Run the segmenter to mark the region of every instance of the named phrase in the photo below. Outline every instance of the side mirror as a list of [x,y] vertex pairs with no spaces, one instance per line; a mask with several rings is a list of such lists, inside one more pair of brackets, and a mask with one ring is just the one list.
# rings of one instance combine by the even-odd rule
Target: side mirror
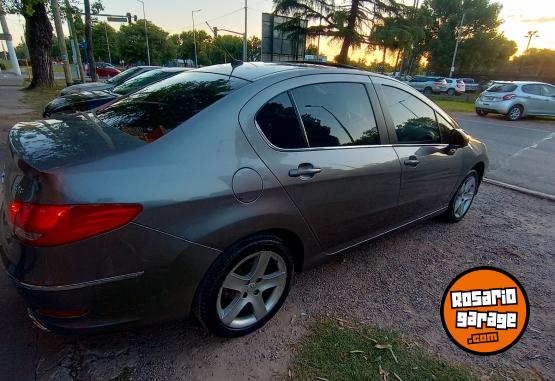
[[449,140],[449,144],[450,148],[461,148],[465,147],[469,144],[470,138],[462,129],[454,129],[450,131]]

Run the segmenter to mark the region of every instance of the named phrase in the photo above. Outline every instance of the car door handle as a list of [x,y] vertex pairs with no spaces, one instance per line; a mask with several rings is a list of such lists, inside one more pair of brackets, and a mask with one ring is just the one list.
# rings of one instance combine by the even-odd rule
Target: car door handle
[[322,170],[321,168],[317,168],[312,165],[313,164],[307,163],[303,163],[298,166],[298,168],[292,169],[290,169],[288,173],[290,177],[294,177],[309,178],[313,177],[316,174],[320,173]]
[[404,160],[404,165],[407,166],[416,167],[419,163],[419,161],[416,156],[408,156],[410,157],[406,160]]

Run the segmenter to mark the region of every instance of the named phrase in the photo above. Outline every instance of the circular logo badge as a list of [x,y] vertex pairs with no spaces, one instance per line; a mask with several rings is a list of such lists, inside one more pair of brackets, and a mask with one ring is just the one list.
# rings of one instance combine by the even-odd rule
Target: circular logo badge
[[529,305],[527,296],[522,286],[515,277],[503,270],[492,267],[476,267],[468,270],[460,274],[449,284],[443,296],[441,307],[441,314],[443,326],[447,334],[454,343],[462,349],[473,354],[484,355],[496,354],[506,350],[516,343],[524,333],[529,320]]

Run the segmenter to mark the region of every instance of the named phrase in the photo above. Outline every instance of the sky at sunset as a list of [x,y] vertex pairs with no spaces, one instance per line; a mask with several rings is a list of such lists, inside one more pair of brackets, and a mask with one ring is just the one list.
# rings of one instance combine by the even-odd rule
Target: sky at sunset
[[[195,14],[195,26],[208,31],[206,20],[213,26],[243,32],[244,24],[244,0],[227,0],[223,1],[209,0],[145,0],[146,15],[147,19],[160,26],[170,33],[178,33],[184,30],[192,29],[191,10],[202,9]],[[500,2],[503,6],[501,17],[504,21],[500,29],[508,38],[517,42],[520,54],[526,47],[527,40],[524,36],[528,30],[537,30],[539,37],[533,39],[531,47],[555,49],[555,0],[505,0]],[[248,0],[248,35],[261,35],[261,12],[272,12],[272,0]],[[117,14],[124,14],[129,11],[142,19],[142,5],[135,0],[104,0],[105,9],[104,13]],[[7,15],[8,25],[16,43],[19,43],[23,32],[22,26],[23,18],[16,15]],[[338,53],[339,47],[333,45],[322,47],[330,57]],[[118,23],[112,23],[113,27],[118,28]]]

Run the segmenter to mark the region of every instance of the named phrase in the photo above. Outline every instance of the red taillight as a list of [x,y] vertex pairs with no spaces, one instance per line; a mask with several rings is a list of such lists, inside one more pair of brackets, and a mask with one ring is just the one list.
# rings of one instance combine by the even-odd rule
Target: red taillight
[[510,100],[515,98],[516,96],[516,94],[509,94],[505,95],[501,98],[504,100]]
[[50,205],[27,203],[12,201],[9,205],[9,221],[14,233],[21,241],[32,246],[53,246],[73,242],[104,233],[122,226],[134,219],[142,210],[142,206],[137,204]]

